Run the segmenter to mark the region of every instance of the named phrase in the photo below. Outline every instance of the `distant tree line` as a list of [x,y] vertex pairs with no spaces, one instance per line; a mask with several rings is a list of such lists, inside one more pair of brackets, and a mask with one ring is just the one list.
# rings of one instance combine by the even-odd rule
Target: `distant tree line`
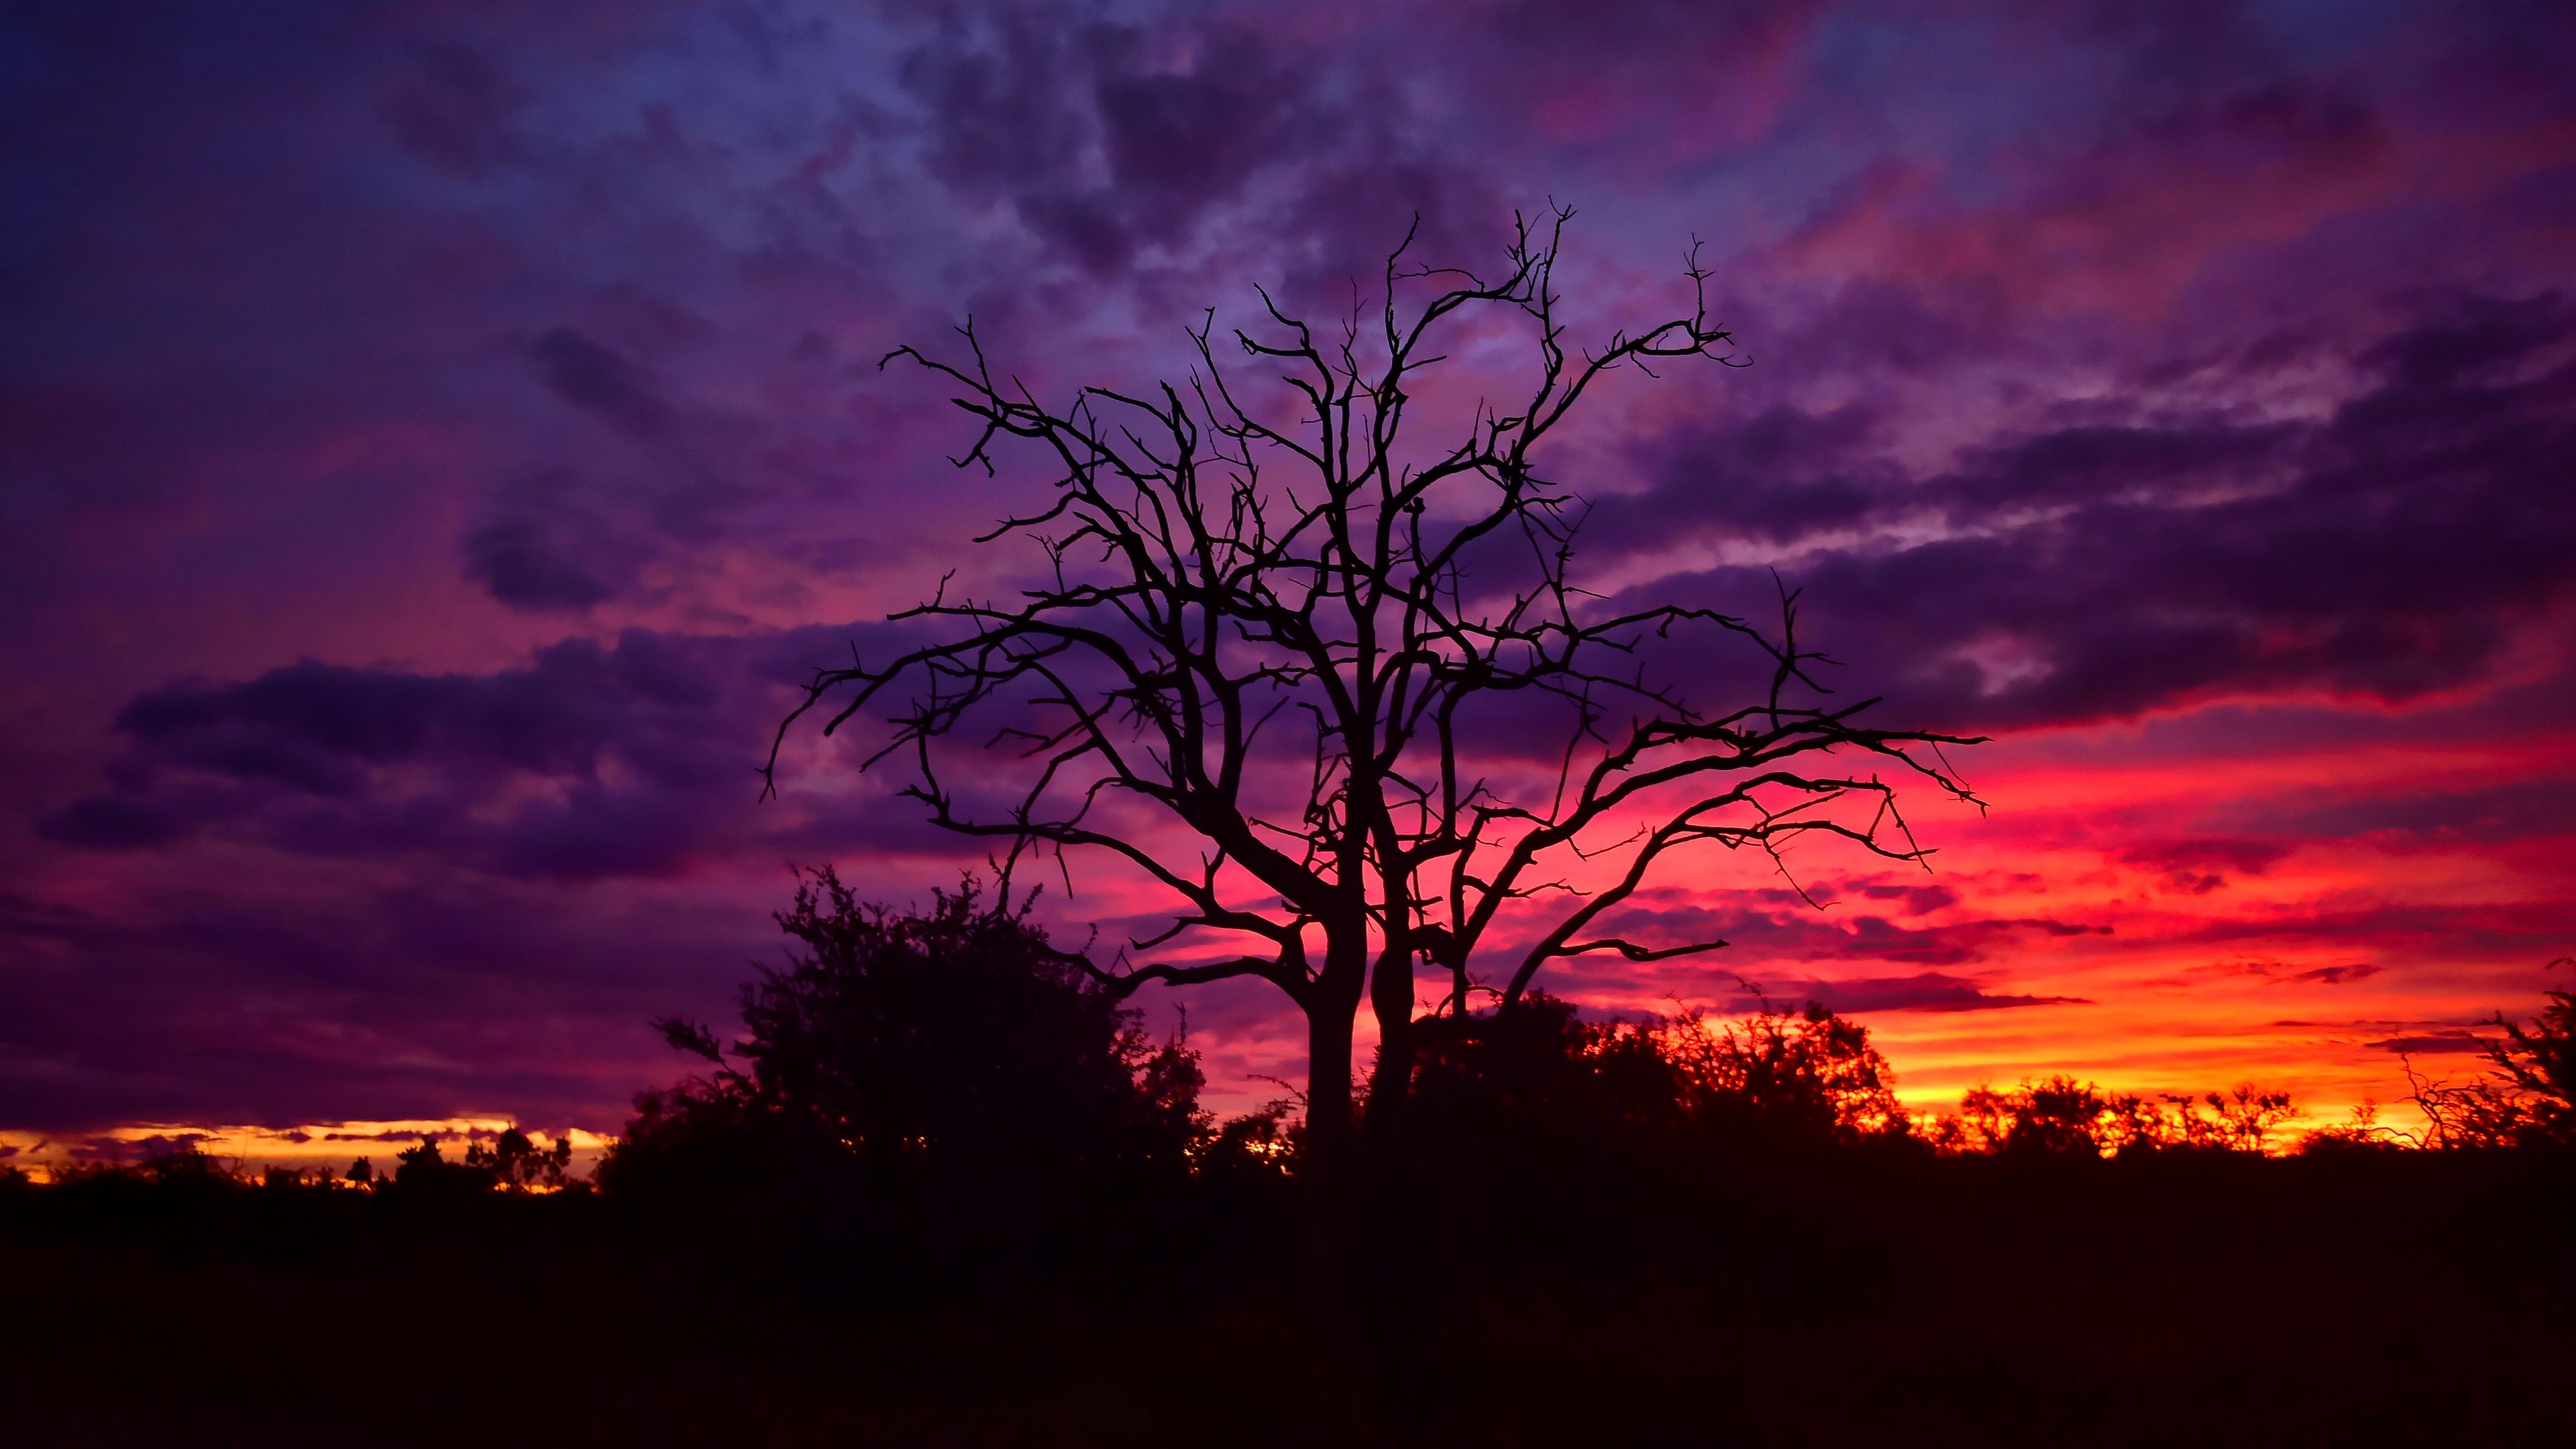
[[[1287,1184],[1298,1176],[1304,1131],[1294,1096],[1221,1120],[1201,1104],[1206,1076],[1183,1031],[1156,1039],[1131,1007],[1046,938],[1027,901],[999,910],[972,876],[913,913],[864,902],[829,868],[801,876],[792,904],[775,919],[794,947],[784,966],[763,968],[741,989],[741,1035],[725,1042],[707,1025],[668,1018],[655,1027],[705,1069],[637,1099],[638,1113],[590,1181],[572,1173],[568,1135],[544,1148],[516,1125],[451,1160],[427,1137],[380,1175],[366,1158],[340,1173],[273,1167],[254,1178],[186,1146],[125,1166],[97,1163],[54,1168],[58,1182],[123,1175],[143,1180],[365,1190],[429,1199],[594,1190],[648,1200],[789,1192],[827,1197],[901,1194],[936,1212],[1006,1203],[1018,1217],[1044,1218],[1055,1204],[1210,1182]],[[2535,1020],[2494,1016],[2479,1078],[2439,1082],[2406,1065],[2423,1130],[2392,1129],[2365,1102],[2347,1123],[2290,1134],[2298,1109],[2288,1093],[2248,1084],[2194,1094],[2121,1094],[2061,1075],[2003,1090],[1974,1087],[1948,1115],[1909,1112],[1867,1028],[1814,1003],[1724,1020],[1699,1014],[1586,1022],[1570,1002],[1533,990],[1517,1010],[1438,1017],[1410,1053],[1410,1108],[1398,1129],[1360,1136],[1381,1157],[1532,1156],[1578,1141],[1669,1154],[1861,1149],[1929,1156],[2126,1157],[2143,1154],[2576,1148],[2576,993],[2552,989]],[[24,1171],[0,1167],[0,1180],[25,1185]]]

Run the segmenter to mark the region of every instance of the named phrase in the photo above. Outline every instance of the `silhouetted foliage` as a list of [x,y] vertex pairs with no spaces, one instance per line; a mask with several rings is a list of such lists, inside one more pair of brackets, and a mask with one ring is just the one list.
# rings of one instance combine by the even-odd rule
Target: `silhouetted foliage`
[[1438,1018],[1422,1032],[1412,1059],[1412,1102],[1398,1139],[1382,1126],[1368,1137],[1380,1152],[1471,1142],[1517,1150],[1673,1127],[1687,1110],[1683,1078],[1649,1031],[1630,1022],[1585,1023],[1570,1002],[1533,990],[1516,1010]]
[[434,1201],[473,1198],[489,1194],[500,1186],[497,1175],[488,1164],[477,1161],[455,1161],[445,1158],[436,1139],[424,1138],[420,1143],[397,1154],[397,1165],[385,1189],[408,1198]]
[[1861,1026],[1813,1002],[1797,1013],[1768,1009],[1740,1020],[1713,1022],[1703,1014],[1586,1023],[1570,1003],[1535,990],[1514,1010],[1442,1018],[1424,1033],[1415,1064],[1410,1140],[1539,1133],[1563,1136],[1686,1134],[1690,1140],[1813,1146],[1909,1136],[1912,1121],[1893,1093],[1894,1074]]
[[[2526,1025],[2498,1012],[2488,1022],[2503,1032],[2502,1037],[2478,1039],[2487,1064],[2485,1078],[2461,1084],[2430,1080],[2407,1062],[2411,1098],[2428,1121],[2426,1145],[2439,1148],[2576,1147],[2576,992],[2549,988],[2542,1011]],[[2576,964],[2576,957],[2550,961],[2548,969]]]
[[2358,1152],[2387,1152],[2403,1150],[2413,1144],[2402,1135],[2379,1121],[2379,1105],[2374,1100],[2366,1098],[2352,1108],[2349,1122],[2312,1129],[2301,1136],[2297,1150],[2304,1154],[2328,1154]]
[[2260,1154],[2271,1150],[2276,1132],[2298,1114],[2290,1095],[2246,1082],[2226,1091],[2148,1096],[2107,1092],[2095,1085],[2059,1075],[2002,1093],[1982,1085],[1964,1094],[1958,1113],[1934,1123],[1930,1137],[1946,1150],[2048,1156],[2108,1156],[2171,1151],[2234,1151]]
[[433,1201],[471,1199],[496,1193],[515,1195],[589,1190],[590,1183],[570,1173],[572,1146],[569,1134],[558,1134],[551,1148],[539,1147],[525,1130],[514,1124],[502,1129],[490,1143],[469,1141],[461,1159],[448,1159],[435,1136],[425,1135],[419,1143],[396,1154],[396,1166],[389,1176],[378,1177],[370,1160],[359,1159],[342,1175],[296,1173],[296,1184],[382,1190],[408,1199]]
[[[370,1442],[453,1442],[454,1418],[382,1416],[382,1365],[470,1357],[501,1385],[476,1402],[471,1430],[497,1442],[1491,1444],[1693,1441],[1711,1425],[1754,1443],[2450,1442],[2464,1421],[2532,1443],[2562,1438],[2576,1159],[2553,1151],[2346,1151],[2382,1141],[2368,1112],[2278,1155],[2282,1094],[2255,1089],[2141,1098],[2066,1077],[1968,1094],[1978,1111],[1910,1129],[1867,1030],[1826,1010],[1596,1022],[1538,992],[1517,1011],[1446,1020],[1411,1064],[1417,1113],[1364,1126],[1346,1183],[1405,1229],[1316,1241],[1300,1236],[1292,1102],[1192,1135],[1179,1166],[1160,1152],[1044,1152],[1051,1176],[995,1177],[980,1145],[965,1193],[930,1178],[945,1153],[905,1147],[883,1165],[834,1138],[820,1179],[778,1174],[774,1139],[750,1139],[764,1174],[721,1181],[742,1212],[654,1212],[658,1191],[544,1192],[555,1158],[525,1133],[407,1149],[393,1173],[247,1172],[182,1142],[40,1185],[0,1175],[0,1281],[33,1310],[0,1315],[0,1388],[30,1442],[335,1442],[363,1423]],[[938,911],[849,936],[892,977],[971,945],[1079,992],[1042,950]],[[1080,1062],[1125,1061],[1130,1100],[1159,1101],[1147,1043],[1118,1015],[1084,1016]],[[2404,1374],[2353,1371],[2385,1354],[2391,1308],[2482,1330],[2412,1341]],[[739,1113],[692,1120],[721,1139],[758,1116],[754,1059],[683,1026],[736,1076]],[[1301,1296],[1315,1246],[1348,1253],[1368,1271],[1348,1300]],[[992,1272],[843,1272],[851,1254],[939,1256]],[[803,923],[854,917],[824,888]],[[2218,1352],[2252,1322],[2265,1327],[2260,1353]],[[287,1364],[292,1392],[234,1392]],[[728,1158],[622,1157],[695,1173]],[[800,962],[841,950],[795,934]]]
[[1869,1039],[1867,1029],[1812,1001],[1795,1014],[1772,1009],[1712,1027],[1698,1012],[1663,1023],[1659,1043],[1681,1073],[1696,1110],[1722,1118],[1739,1117],[1766,1136],[1808,1142],[1858,1142],[1911,1136],[1913,1121],[1894,1094],[1895,1073]]
[[638,1116],[605,1163],[602,1180],[612,1188],[645,1186],[678,1174],[723,1176],[826,1171],[881,1184],[917,1180],[1054,1179],[1109,1173],[1182,1174],[1207,1133],[1197,1055],[1178,1037],[1156,1042],[1117,998],[1051,945],[1026,908],[994,909],[971,877],[915,914],[863,902],[828,868],[800,878],[793,905],[774,919],[797,945],[785,967],[762,967],[741,992],[742,1037],[722,1046],[708,1027],[674,1020],[656,1023],[675,1047],[706,1060],[713,1070],[638,1098]]
[[[2576,992],[2555,988],[2545,992],[2546,1006],[2527,1027],[2499,1012],[2491,1021],[2505,1032],[2505,1038],[2483,1044],[2494,1070],[2523,1095],[2528,1115],[2520,1140],[2565,1146],[2576,1145]],[[2576,958],[2558,958],[2550,966],[2576,966]]]
[[550,1191],[584,1188],[588,1183],[568,1176],[573,1144],[568,1133],[558,1137],[552,1149],[541,1149],[516,1125],[504,1129],[491,1144],[470,1143],[465,1158],[465,1166],[488,1174],[494,1186],[507,1192]]

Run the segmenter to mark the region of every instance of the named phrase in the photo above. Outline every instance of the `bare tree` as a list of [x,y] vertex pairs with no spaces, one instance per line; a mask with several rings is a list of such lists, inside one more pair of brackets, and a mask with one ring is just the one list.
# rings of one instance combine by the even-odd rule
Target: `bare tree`
[[[1029,537],[1043,549],[1047,577],[1010,598],[937,597],[893,616],[932,637],[886,660],[822,669],[778,733],[828,703],[827,734],[873,706],[892,734],[866,764],[909,766],[908,794],[945,829],[995,840],[1004,880],[1033,853],[1116,856],[1170,895],[1175,918],[1090,968],[1122,990],[1260,976],[1297,1003],[1309,1028],[1309,1129],[1328,1150],[1351,1124],[1354,1024],[1365,994],[1379,1030],[1371,1115],[1400,1110],[1414,1053],[1417,957],[1441,982],[1433,1014],[1513,1009],[1548,963],[1604,951],[1640,963],[1719,949],[1722,940],[1638,940],[1618,933],[1620,909],[1684,846],[1778,851],[1799,835],[1831,835],[1891,861],[1922,861],[1883,769],[1973,802],[1938,750],[1971,739],[1858,724],[1872,700],[1830,704],[1795,633],[1794,595],[1783,592],[1776,627],[1678,604],[1615,605],[1572,581],[1580,495],[1541,469],[1543,448],[1608,373],[1704,359],[1735,362],[1707,311],[1707,273],[1690,254],[1688,313],[1570,352],[1553,282],[1567,210],[1535,222],[1519,217],[1500,277],[1408,264],[1412,236],[1389,257],[1378,302],[1354,310],[1328,343],[1261,291],[1268,323],[1227,340],[1285,391],[1249,394],[1219,361],[1213,314],[1190,334],[1198,360],[1186,382],[1140,394],[1087,386],[1059,410],[994,370],[969,322],[954,361],[902,347],[889,354],[944,377],[980,430],[957,466],[994,470],[997,441],[1025,442],[1052,474],[1052,500],[979,538]],[[1534,348],[1535,382],[1508,407],[1480,400],[1419,445],[1417,379],[1467,327],[1500,320],[1523,330]],[[1713,707],[1687,685],[1720,677],[1731,649],[1745,700]]]
[[[2486,1021],[2506,1033],[2502,1038],[2470,1037],[2487,1062],[2484,1077],[2462,1084],[2429,1078],[2401,1054],[2411,1099],[2427,1121],[2421,1145],[2443,1148],[2490,1148],[2521,1145],[2576,1146],[2576,991],[2546,990],[2546,1006],[2527,1025],[2499,1011]],[[2544,969],[2576,965],[2576,956],[2552,959]]]

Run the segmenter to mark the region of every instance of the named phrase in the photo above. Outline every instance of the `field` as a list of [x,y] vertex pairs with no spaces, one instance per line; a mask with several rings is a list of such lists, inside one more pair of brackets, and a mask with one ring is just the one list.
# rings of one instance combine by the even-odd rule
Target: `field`
[[2544,1443],[2563,1431],[2576,1374],[2576,1182],[2559,1159],[2532,1153],[2321,1152],[2294,1158],[2190,1154],[2111,1162],[1843,1154],[1525,1183],[1516,1195],[1411,1180],[1418,1233],[1377,1246],[1299,1228],[1315,1211],[1296,1183],[1165,1206],[1152,1232],[1098,1232],[1078,1211],[1038,1238],[941,1244],[936,1254],[794,1226],[812,1218],[752,1201],[684,1213],[587,1193],[457,1198],[122,1176],[0,1194],[0,1272],[13,1305],[0,1332],[0,1389],[19,1443],[1213,1444]]

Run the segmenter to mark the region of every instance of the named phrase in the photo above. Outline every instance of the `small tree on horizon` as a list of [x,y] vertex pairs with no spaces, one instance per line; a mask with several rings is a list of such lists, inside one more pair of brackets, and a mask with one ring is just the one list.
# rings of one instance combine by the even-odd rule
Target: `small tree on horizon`
[[[957,465],[996,471],[996,442],[1026,443],[1051,475],[1053,497],[985,534],[1035,541],[1045,575],[1012,598],[934,597],[891,618],[931,637],[886,659],[821,669],[777,734],[828,701],[827,735],[873,706],[892,728],[862,769],[900,761],[909,795],[944,829],[996,842],[1005,910],[1013,869],[1033,852],[1121,859],[1175,902],[1169,925],[1083,967],[1120,993],[1254,976],[1279,988],[1306,1018],[1312,1140],[1328,1151],[1352,1124],[1355,1018],[1366,999],[1378,1031],[1371,1118],[1400,1114],[1416,1048],[1418,961],[1440,982],[1432,1015],[1517,1009],[1548,964],[1601,952],[1640,964],[1722,948],[1723,940],[1641,938],[1618,914],[1673,853],[1700,844],[1777,853],[1793,836],[1827,834],[1890,861],[1922,861],[1880,767],[1974,803],[1937,751],[1970,738],[1859,724],[1873,700],[1828,701],[1784,590],[1774,627],[1677,602],[1616,602],[1583,589],[1571,571],[1583,499],[1544,465],[1568,418],[1611,372],[1734,357],[1707,310],[1707,273],[1691,255],[1687,312],[1571,349],[1554,281],[1566,210],[1535,224],[1518,217],[1500,277],[1409,264],[1412,235],[1387,260],[1374,318],[1356,306],[1332,342],[1261,292],[1267,323],[1227,339],[1251,364],[1277,368],[1277,396],[1246,394],[1219,359],[1213,317],[1189,333],[1198,359],[1188,379],[1138,394],[1095,385],[1052,407],[990,363],[970,321],[955,361],[902,346],[889,354],[945,378],[979,431]],[[1507,405],[1481,400],[1420,443],[1424,372],[1486,322],[1516,325],[1532,349],[1534,380]]]
[[902,911],[863,901],[829,868],[800,874],[793,904],[774,919],[794,944],[784,965],[761,968],[740,990],[741,1035],[726,1043],[707,1025],[673,1018],[654,1023],[669,1043],[712,1068],[668,1090],[645,1092],[606,1178],[652,1172],[654,1155],[698,1153],[694,1163],[845,1159],[885,1179],[929,1171],[954,1180],[1027,1170],[1181,1169],[1206,1132],[1197,1059],[1178,1035],[1159,1041],[1145,1031],[1135,1011],[1056,951],[1025,910],[991,910],[975,877],[935,893],[929,909]]

